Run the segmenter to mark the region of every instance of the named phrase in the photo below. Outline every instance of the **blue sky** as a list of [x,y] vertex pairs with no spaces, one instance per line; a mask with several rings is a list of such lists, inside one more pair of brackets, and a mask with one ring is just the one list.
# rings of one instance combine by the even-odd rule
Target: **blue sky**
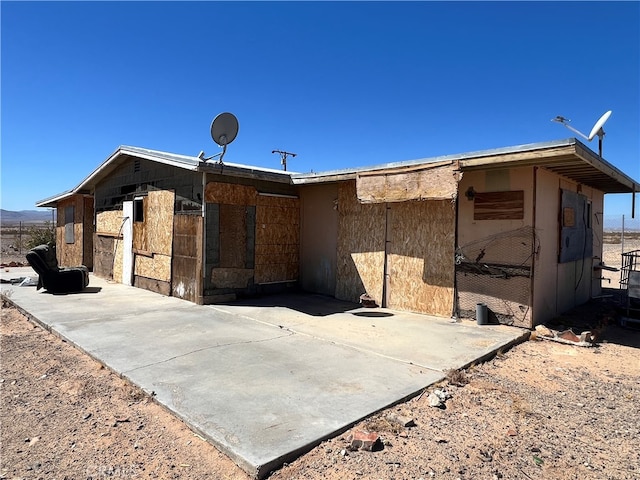
[[[2,209],[32,209],[38,200],[74,187],[120,145],[131,145],[183,154],[216,153],[221,149],[210,140],[209,123],[219,112],[231,111],[239,118],[240,132],[228,149],[225,161],[280,169],[280,157],[270,152],[279,148],[299,155],[288,160],[289,170],[309,172],[406,160],[568,138],[576,135],[550,119],[559,114],[572,119],[572,126],[588,134],[594,122],[607,110],[614,110],[605,128],[604,157],[640,182],[640,2],[406,2],[1,2]],[[630,195],[606,195],[605,214],[631,214]],[[597,152],[597,139],[588,145]]]

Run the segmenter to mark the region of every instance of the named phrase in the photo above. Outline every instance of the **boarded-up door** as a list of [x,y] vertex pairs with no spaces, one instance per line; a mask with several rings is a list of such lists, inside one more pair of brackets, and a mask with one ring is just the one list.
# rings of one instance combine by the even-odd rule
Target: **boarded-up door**
[[449,200],[431,200],[427,201],[413,201],[388,204],[387,227],[386,269],[387,279],[385,291],[386,295],[386,306],[390,308],[446,316],[451,315],[453,309],[455,214],[454,204]]

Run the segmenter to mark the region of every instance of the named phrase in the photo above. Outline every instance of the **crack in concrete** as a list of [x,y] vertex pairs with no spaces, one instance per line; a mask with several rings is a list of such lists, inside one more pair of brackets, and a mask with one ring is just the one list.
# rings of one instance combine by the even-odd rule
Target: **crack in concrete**
[[128,374],[135,371],[169,362],[173,360],[191,355],[197,353],[222,347],[260,343],[276,340],[292,336],[296,334],[296,332],[289,331],[289,333],[285,335],[281,335],[264,339],[238,342],[233,342],[204,347],[181,354],[162,360],[141,366],[122,372],[124,374]]

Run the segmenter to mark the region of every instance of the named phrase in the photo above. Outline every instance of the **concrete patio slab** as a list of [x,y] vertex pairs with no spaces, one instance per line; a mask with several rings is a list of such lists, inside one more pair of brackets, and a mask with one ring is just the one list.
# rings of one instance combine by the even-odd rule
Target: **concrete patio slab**
[[[32,288],[3,283],[1,292],[36,321],[72,343],[152,395],[162,404],[237,462],[247,472],[259,478],[367,416],[410,397],[443,378],[446,369],[459,368],[529,335],[524,330],[500,326],[478,326],[470,322],[454,323],[447,319],[377,309],[373,310],[319,296],[310,295],[276,296],[224,305],[200,306],[174,298],[92,277],[88,292],[55,296]],[[35,275],[30,268],[12,268],[0,275],[4,279]]]

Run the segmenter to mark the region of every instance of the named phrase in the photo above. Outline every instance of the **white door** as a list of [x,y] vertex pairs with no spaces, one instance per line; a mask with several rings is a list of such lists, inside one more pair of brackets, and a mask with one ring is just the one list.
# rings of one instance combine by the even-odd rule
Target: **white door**
[[123,204],[123,224],[122,228],[123,244],[123,255],[122,278],[122,283],[126,285],[132,285],[133,271],[133,208],[133,201],[125,201]]

